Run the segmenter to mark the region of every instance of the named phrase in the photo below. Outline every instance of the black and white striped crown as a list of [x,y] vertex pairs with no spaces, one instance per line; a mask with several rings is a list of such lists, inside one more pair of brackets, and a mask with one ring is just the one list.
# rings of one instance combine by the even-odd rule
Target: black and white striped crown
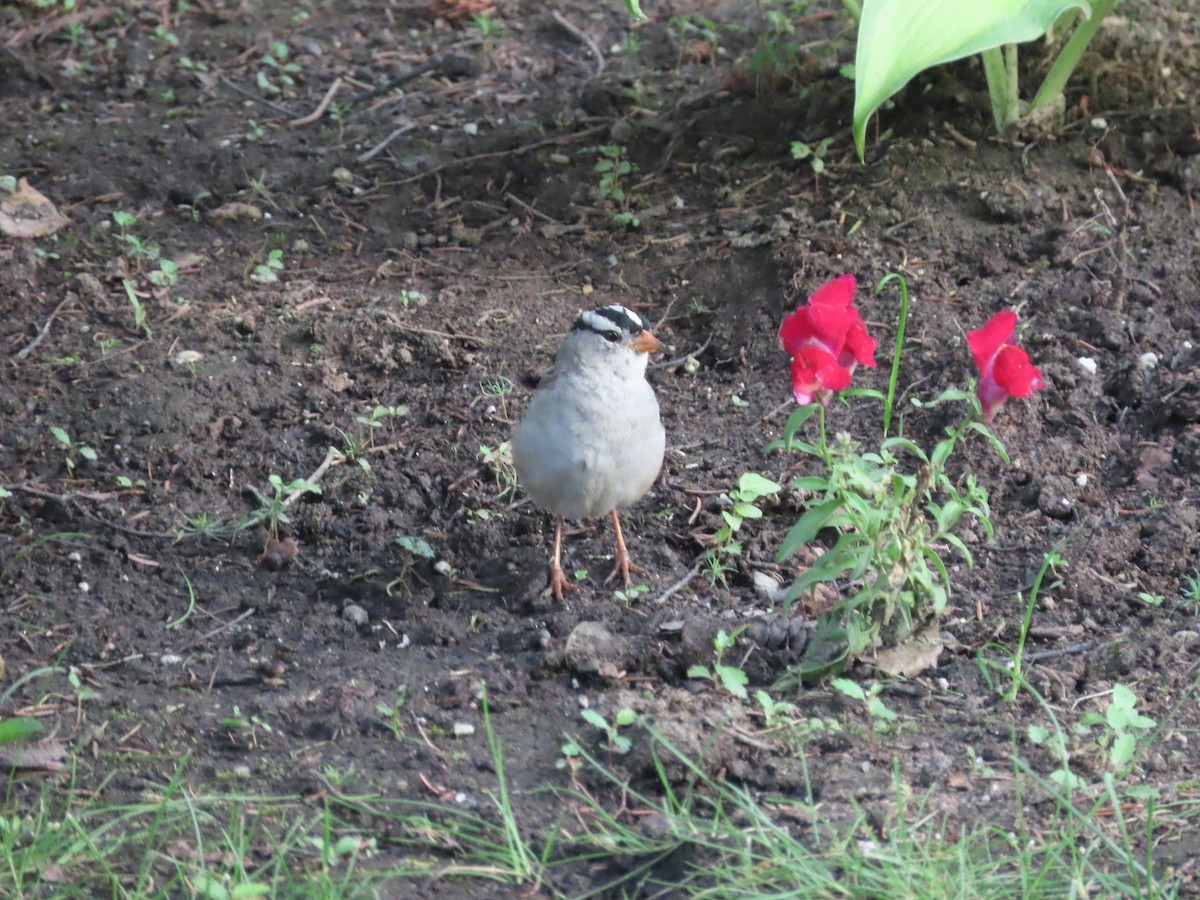
[[581,312],[572,327],[572,331],[591,331],[601,335],[612,335],[614,328],[633,338],[649,327],[638,313],[618,304]]

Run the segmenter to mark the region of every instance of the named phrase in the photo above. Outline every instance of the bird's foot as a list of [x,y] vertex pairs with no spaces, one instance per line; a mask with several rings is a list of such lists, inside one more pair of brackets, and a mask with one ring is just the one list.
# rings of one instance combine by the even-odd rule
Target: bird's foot
[[561,566],[556,564],[552,563],[550,570],[549,584],[541,594],[542,598],[552,596],[559,602],[563,602],[563,592],[578,592],[580,588],[567,580]]
[[605,580],[606,585],[619,575],[623,580],[623,584],[627,589],[631,584],[630,572],[633,572],[643,576],[647,574],[642,568],[634,564],[623,547],[619,547],[614,557],[614,568]]

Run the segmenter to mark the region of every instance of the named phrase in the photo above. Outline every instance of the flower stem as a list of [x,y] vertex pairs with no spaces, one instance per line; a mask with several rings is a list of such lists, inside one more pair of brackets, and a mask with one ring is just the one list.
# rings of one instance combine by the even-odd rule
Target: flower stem
[[1093,0],[1091,7],[1091,16],[1079,24],[1050,69],[1030,104],[1027,114],[1053,100],[1062,93],[1071,74],[1077,65],[1086,48],[1106,17],[1120,0]]
[[884,403],[883,424],[883,439],[887,438],[893,414],[899,368],[906,329],[909,301],[909,296],[905,279],[897,273],[891,273],[880,281],[876,288],[877,293],[890,281],[895,280],[899,283],[901,294],[901,305],[887,392]]
[[826,437],[825,408],[823,404],[818,408],[819,438],[819,450],[822,459],[828,464],[829,458]]

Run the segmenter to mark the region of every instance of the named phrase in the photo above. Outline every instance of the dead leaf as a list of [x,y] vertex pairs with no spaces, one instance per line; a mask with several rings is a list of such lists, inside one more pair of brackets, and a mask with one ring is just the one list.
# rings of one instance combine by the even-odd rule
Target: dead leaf
[[937,660],[944,645],[940,637],[937,621],[906,641],[894,647],[878,651],[873,662],[880,670],[894,677],[911,677],[936,666]]
[[963,791],[970,790],[972,785],[967,776],[960,770],[956,770],[949,775],[948,784],[952,789]]
[[71,220],[61,214],[50,200],[30,185],[26,178],[20,178],[16,191],[0,202],[0,233],[13,238],[34,238],[48,236],[71,224]]
[[223,224],[241,218],[245,218],[257,221],[263,218],[263,211],[252,204],[235,201],[231,201],[208,213],[209,221],[216,224]]

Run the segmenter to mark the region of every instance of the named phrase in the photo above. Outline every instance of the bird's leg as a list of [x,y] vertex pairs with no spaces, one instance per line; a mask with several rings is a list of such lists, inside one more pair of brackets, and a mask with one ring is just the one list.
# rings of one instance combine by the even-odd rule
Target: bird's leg
[[563,520],[562,516],[557,516],[556,520],[552,559],[551,558],[549,584],[542,593],[542,597],[552,595],[555,599],[561,602],[563,598],[563,591],[579,591],[578,587],[566,580],[561,564],[561,543]]
[[626,548],[617,512],[615,507],[610,514],[613,522],[616,536],[615,566],[605,581],[605,585],[620,573],[627,588],[631,584],[630,571],[645,574],[644,570],[632,563]]

